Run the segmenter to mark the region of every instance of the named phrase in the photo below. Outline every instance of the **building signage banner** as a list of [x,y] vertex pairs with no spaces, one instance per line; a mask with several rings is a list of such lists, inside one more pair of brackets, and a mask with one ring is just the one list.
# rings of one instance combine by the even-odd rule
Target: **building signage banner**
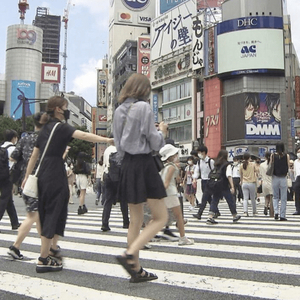
[[158,96],[157,94],[153,94],[153,110],[154,118],[154,122],[158,122]]
[[25,117],[30,116],[34,114],[35,112],[35,105],[34,100],[28,100],[31,99],[35,99],[35,91],[36,83],[32,81],[18,80],[12,80],[11,101],[11,114],[12,118],[16,120],[22,118],[22,113],[23,97],[27,98],[24,103],[25,107],[24,106],[25,112]]
[[17,42],[22,44],[26,44],[33,45],[36,41],[37,37],[37,33],[33,30],[27,30],[24,28],[18,28],[17,31]]
[[281,140],[281,110],[280,93],[245,93],[245,139],[251,139],[258,140],[256,139]]
[[42,75],[41,80],[42,82],[53,83],[60,83],[60,74],[61,66],[58,64],[50,64],[42,63]]
[[192,69],[195,70],[204,67],[203,58],[204,60],[204,52],[203,48],[204,44],[204,28],[203,30],[204,22],[204,14],[196,16],[194,18],[193,16],[192,30],[193,28],[192,48],[193,56],[192,65]]
[[149,78],[150,78],[150,38],[144,37],[139,37],[138,40],[138,45],[137,62],[138,60],[137,72],[143,74]]
[[[244,153],[249,152],[251,155],[251,151],[249,151],[249,149],[247,145],[239,145],[241,146],[236,146],[226,147],[226,149],[228,152],[228,161],[233,161],[233,158],[236,156],[242,156]],[[257,150],[258,150],[258,156],[260,159],[264,159],[265,158],[265,154],[267,151],[273,153],[277,152],[276,151],[276,147],[272,145],[273,146],[259,146]]]
[[151,60],[155,60],[165,55],[169,54],[182,48],[192,44],[193,24],[193,18],[196,14],[196,0],[190,0],[185,2],[157,18],[151,23]]
[[126,23],[135,26],[143,26],[141,27],[149,26],[155,15],[155,1],[151,0],[120,0],[116,1],[110,1],[109,22],[110,25],[115,24],[122,24]]
[[182,3],[188,0],[161,0],[159,1],[160,3],[160,14],[162,14],[172,9]]
[[107,75],[106,71],[102,70],[97,70],[97,106],[100,107],[107,106]]
[[252,73],[265,73],[269,70],[284,70],[284,50],[283,31],[276,29],[247,29],[249,30],[235,31],[219,35],[218,36],[218,73],[226,73],[231,72],[232,75],[236,75]]

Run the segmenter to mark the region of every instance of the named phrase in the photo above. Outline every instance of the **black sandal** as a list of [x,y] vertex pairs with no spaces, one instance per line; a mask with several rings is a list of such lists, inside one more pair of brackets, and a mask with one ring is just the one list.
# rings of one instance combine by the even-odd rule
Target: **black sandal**
[[134,270],[135,265],[132,263],[127,262],[130,260],[134,260],[134,256],[132,255],[130,255],[125,252],[123,257],[123,255],[121,255],[116,257],[117,260],[131,276],[134,277],[137,275],[137,272],[135,271]]
[[54,259],[53,259],[49,256],[46,258],[38,257],[39,262],[42,262],[42,264],[37,264],[36,267],[36,271],[37,273],[41,273],[52,272],[61,271],[63,267],[62,265],[63,264],[58,262]]
[[[148,272],[141,267],[139,271],[135,274],[137,275],[131,277],[130,279],[130,283],[136,283],[150,281],[158,279],[157,275],[153,273]],[[144,272],[144,275],[141,274]]]
[[56,250],[51,247],[50,250],[49,256],[54,259],[58,260],[62,260],[63,258],[61,252],[61,250],[59,246],[57,246],[57,250]]

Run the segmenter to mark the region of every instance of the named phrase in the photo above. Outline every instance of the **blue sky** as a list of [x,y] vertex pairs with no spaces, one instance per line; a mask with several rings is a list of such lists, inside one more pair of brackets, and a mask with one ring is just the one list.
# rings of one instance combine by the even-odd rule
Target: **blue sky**
[[[67,61],[67,78],[66,87],[67,91],[73,91],[86,99],[91,105],[95,105],[96,101],[96,67],[99,66],[99,61],[108,53],[108,26],[109,0],[72,0],[72,5],[69,14]],[[5,67],[6,32],[9,25],[20,23],[18,8],[18,0],[5,0],[5,8],[0,11],[0,79],[4,79]],[[69,0],[48,0],[44,1],[38,0],[28,0],[30,8],[26,14],[25,24],[32,24],[32,21],[35,17],[37,6],[49,8],[50,14],[62,16]],[[292,26],[292,37],[299,59],[300,57],[300,0],[287,0],[288,12],[291,16]],[[61,52],[63,52],[64,30],[64,23],[62,23],[61,40]],[[62,56],[59,63],[63,64]]]

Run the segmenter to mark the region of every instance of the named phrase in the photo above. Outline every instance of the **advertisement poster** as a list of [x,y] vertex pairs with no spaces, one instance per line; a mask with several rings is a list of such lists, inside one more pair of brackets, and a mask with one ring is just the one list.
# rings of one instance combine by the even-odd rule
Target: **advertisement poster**
[[25,107],[25,117],[30,116],[35,113],[35,105],[34,100],[28,100],[31,99],[35,99],[35,82],[31,81],[19,80],[12,80],[11,101],[11,114],[12,118],[16,120],[22,118],[22,108],[23,100],[24,96],[26,98],[24,103]]
[[281,112],[280,93],[245,93],[245,139],[266,139],[281,140]]

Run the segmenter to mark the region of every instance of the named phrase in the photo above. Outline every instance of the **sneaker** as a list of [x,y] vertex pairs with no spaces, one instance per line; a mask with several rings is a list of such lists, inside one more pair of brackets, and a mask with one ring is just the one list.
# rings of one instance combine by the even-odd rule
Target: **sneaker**
[[221,216],[220,212],[216,212],[218,213],[214,213],[216,214],[212,217],[215,219],[219,217],[220,216]]
[[201,215],[198,214],[198,213],[196,214],[191,215],[194,216],[192,217],[199,219],[197,220],[201,220]]
[[259,216],[257,212],[255,212],[254,214],[253,212],[253,217],[258,217]]
[[281,218],[278,220],[283,221],[287,221],[287,219],[283,217],[279,217]]
[[143,248],[143,250],[148,250],[152,248],[152,246],[148,244],[145,244]]
[[98,205],[99,201],[99,199],[96,199],[95,201],[95,205]]
[[109,226],[102,226],[101,229],[103,232],[106,232],[111,230]]
[[280,215],[276,214],[275,215],[274,219],[277,220],[278,220],[279,216]]
[[248,212],[244,212],[244,216],[246,217],[250,216],[248,214]]
[[78,215],[83,215],[84,213],[84,211],[82,207],[80,206],[79,205],[78,211]]
[[86,208],[85,203],[82,208],[85,214],[86,213],[88,212],[87,206]]
[[268,215],[268,208],[266,207],[264,207],[264,215]]
[[189,208],[190,211],[192,211],[196,208],[194,206],[190,205]]
[[237,223],[241,218],[241,216],[240,215],[236,215],[233,219],[233,223]]
[[174,234],[170,229],[166,229],[162,232],[164,233],[161,235],[164,239],[172,241],[178,241],[179,239],[179,237]]
[[214,218],[208,218],[206,222],[207,225],[214,225],[218,224],[217,220],[216,222]]
[[21,260],[23,259],[23,255],[20,253],[19,249],[18,249],[12,245],[9,247],[9,251],[7,253],[11,256],[12,256],[13,259],[17,259]]
[[180,237],[179,240],[178,244],[179,246],[188,245],[192,245],[194,244],[194,240],[192,239],[188,239],[185,235],[184,237]]
[[21,225],[21,223],[19,223],[15,225],[12,225],[12,230],[17,230]]

